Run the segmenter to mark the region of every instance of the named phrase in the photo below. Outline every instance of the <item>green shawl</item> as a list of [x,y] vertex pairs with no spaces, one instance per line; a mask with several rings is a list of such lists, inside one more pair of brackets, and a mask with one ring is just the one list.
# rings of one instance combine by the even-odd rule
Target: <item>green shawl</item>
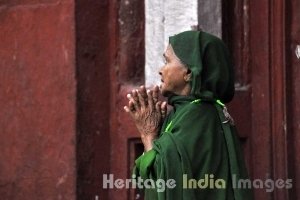
[[[248,200],[253,199],[251,190],[235,188],[233,180],[246,179],[248,178],[241,150],[234,126],[229,123],[221,123],[227,120],[223,112],[224,104],[220,102],[228,103],[233,98],[234,92],[234,82],[232,65],[230,62],[228,50],[222,41],[214,36],[204,32],[192,31],[187,31],[171,37],[170,36],[169,41],[176,55],[192,72],[191,91],[190,96],[173,96],[168,99],[168,103],[172,105],[173,109],[168,115],[161,128],[160,137],[153,142],[153,149],[138,158],[135,162],[134,175],[143,178],[141,179],[162,180],[166,181],[174,179],[176,184],[175,188],[164,188],[144,189],[145,200],[243,200]],[[205,185],[205,178],[207,181],[208,185]],[[197,183],[204,183],[199,186]]]

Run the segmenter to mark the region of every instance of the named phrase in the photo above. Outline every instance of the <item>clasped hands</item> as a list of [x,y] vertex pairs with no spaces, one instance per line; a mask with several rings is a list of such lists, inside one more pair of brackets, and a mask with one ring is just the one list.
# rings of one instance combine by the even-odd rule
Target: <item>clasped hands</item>
[[147,90],[143,85],[138,89],[134,90],[130,93],[126,95],[129,101],[127,106],[124,107],[124,110],[129,113],[135,124],[137,128],[140,133],[142,142],[143,142],[144,146],[146,152],[152,149],[152,143],[158,136],[159,131],[162,123],[167,113],[167,103],[159,101],[158,98],[159,89],[157,85],[151,90]]

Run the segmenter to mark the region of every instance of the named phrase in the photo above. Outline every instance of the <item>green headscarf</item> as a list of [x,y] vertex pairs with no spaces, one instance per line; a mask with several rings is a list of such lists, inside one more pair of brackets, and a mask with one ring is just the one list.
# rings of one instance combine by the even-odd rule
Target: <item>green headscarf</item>
[[209,98],[218,99],[225,103],[226,103],[232,100],[234,93],[234,79],[233,66],[231,62],[228,49],[220,39],[204,32],[194,31],[186,31],[169,38],[169,41],[176,55],[192,72],[191,90],[191,94],[197,98]]

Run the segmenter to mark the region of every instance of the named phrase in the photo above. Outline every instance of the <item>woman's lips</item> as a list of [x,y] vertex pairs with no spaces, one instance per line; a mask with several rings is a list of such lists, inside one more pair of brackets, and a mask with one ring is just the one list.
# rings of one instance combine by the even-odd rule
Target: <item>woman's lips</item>
[[161,89],[164,83],[164,81],[162,79],[161,82],[159,86],[160,90]]

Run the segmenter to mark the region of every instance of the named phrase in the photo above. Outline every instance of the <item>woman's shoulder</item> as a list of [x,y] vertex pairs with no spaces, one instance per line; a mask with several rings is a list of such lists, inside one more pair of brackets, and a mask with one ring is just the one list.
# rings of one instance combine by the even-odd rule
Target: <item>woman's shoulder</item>
[[174,116],[175,119],[180,121],[183,120],[190,120],[192,121],[200,119],[208,119],[210,120],[217,119],[218,115],[217,116],[217,111],[215,107],[214,103],[202,102],[198,102],[196,103],[192,103],[188,104],[179,110],[177,112]]

